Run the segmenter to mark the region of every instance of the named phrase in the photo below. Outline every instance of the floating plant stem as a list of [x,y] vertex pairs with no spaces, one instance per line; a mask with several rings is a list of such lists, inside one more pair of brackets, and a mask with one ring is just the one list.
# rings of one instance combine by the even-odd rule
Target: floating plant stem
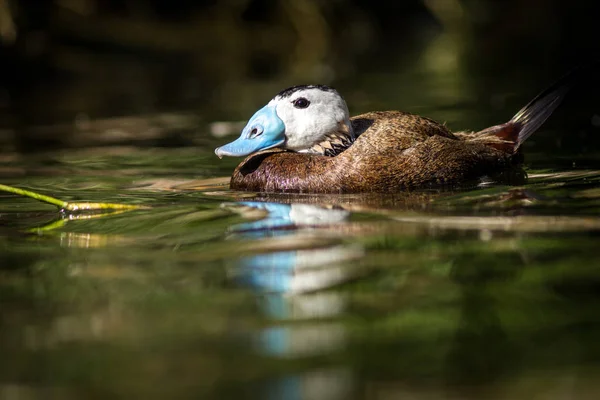
[[145,208],[144,206],[113,203],[89,202],[68,202],[49,196],[26,190],[6,185],[0,184],[0,190],[35,199],[39,201],[54,205],[65,211],[83,211],[106,210],[131,210]]
[[37,193],[23,189],[18,188],[0,184],[0,191],[8,192],[31,198],[47,203],[52,204],[61,208],[65,210],[69,203],[55,198]]

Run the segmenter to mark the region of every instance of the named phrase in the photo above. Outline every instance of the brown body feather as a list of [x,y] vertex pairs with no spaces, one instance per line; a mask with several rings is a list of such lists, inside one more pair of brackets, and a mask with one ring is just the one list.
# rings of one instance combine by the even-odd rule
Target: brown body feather
[[512,165],[513,153],[494,148],[493,144],[504,143],[495,136],[482,137],[476,134],[453,134],[444,126],[429,119],[406,113],[390,111],[368,113],[352,118],[351,122],[357,139],[346,150],[334,157],[274,150],[257,153],[247,157],[234,171],[231,181],[231,189],[272,192],[343,193],[364,192],[387,192],[422,186],[460,183],[503,170]]

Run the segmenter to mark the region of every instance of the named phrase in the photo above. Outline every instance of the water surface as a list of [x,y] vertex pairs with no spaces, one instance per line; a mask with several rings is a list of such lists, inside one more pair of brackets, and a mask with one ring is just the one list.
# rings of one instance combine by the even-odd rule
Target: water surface
[[0,398],[264,398],[268,399],[429,398],[515,399],[543,393],[542,398],[596,398],[600,390],[599,297],[600,171],[584,169],[530,170],[528,184],[516,187],[498,185],[445,191],[426,190],[392,195],[270,195],[234,192],[227,189],[227,177],[237,160],[218,161],[207,148],[107,148],[62,151],[25,158],[5,157],[2,182],[40,191],[67,200],[107,201],[149,205],[150,209],[110,215],[60,214],[52,207],[10,195],[1,195],[0,342]]

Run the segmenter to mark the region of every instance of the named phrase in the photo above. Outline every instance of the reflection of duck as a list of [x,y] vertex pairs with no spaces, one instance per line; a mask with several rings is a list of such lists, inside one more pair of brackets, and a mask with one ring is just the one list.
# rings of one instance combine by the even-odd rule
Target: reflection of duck
[[503,172],[522,161],[518,153],[519,147],[547,118],[558,105],[573,82],[575,74],[570,74],[542,93],[515,115],[509,122],[474,133],[452,133],[445,126],[427,118],[396,111],[372,112],[350,118],[346,104],[338,92],[329,87],[320,85],[307,85],[292,87],[281,92],[251,118],[236,141],[215,149],[218,156],[248,156],[234,171],[231,181],[231,189],[273,192],[282,191],[324,193],[353,192],[390,192],[412,187],[459,183]]
[[[307,249],[295,249],[257,254],[239,260],[236,274],[240,282],[263,292],[292,294],[318,291],[347,281],[365,272],[349,261],[363,257],[363,248],[358,245],[324,243],[328,245]],[[239,224],[232,230],[243,237],[257,239],[265,239],[272,241],[275,236],[300,237],[298,229],[314,227],[334,223],[343,223],[349,215],[348,211],[301,204],[286,204],[251,202],[243,202],[236,205],[261,209],[268,212],[267,217],[255,222]]]
[[267,211],[268,217],[254,222],[241,224],[235,227],[235,231],[244,231],[261,230],[289,226],[305,226],[324,225],[344,222],[350,215],[349,211],[342,209],[333,209],[314,205],[298,203],[284,204],[269,202],[245,201],[236,204],[239,205]]
[[[348,211],[303,204],[283,204],[263,202],[240,202],[224,204],[227,208],[245,214],[248,208],[257,209],[268,212],[264,219],[234,226],[231,230],[234,235],[271,244],[269,251],[264,251],[240,258],[230,272],[235,281],[259,293],[258,303],[264,314],[278,323],[259,329],[253,337],[257,349],[264,355],[281,358],[308,357],[331,353],[346,345],[347,336],[345,325],[341,322],[331,320],[343,312],[346,306],[346,296],[340,291],[324,290],[365,274],[366,270],[358,261],[364,254],[363,246],[340,243],[328,240],[314,241],[312,248],[294,247],[294,241],[298,245],[307,234],[319,237],[313,229],[335,223],[343,224],[350,215]],[[278,383],[274,398],[297,398],[312,397],[305,389],[311,385],[311,380],[300,376],[291,376]],[[279,237],[288,237],[288,245],[282,250],[273,245]],[[341,388],[335,381],[327,386]],[[322,384],[317,386],[320,394],[324,390]],[[328,391],[326,398],[336,398]],[[293,324],[285,323],[294,320]]]

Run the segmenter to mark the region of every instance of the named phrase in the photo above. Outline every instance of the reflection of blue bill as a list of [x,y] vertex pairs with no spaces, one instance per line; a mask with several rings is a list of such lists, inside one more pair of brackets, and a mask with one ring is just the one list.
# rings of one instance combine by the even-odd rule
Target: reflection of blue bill
[[241,259],[239,264],[241,275],[240,280],[243,284],[262,291],[279,293],[288,292],[291,287],[291,282],[293,278],[296,255],[296,251],[287,251],[274,253],[258,255]]
[[[256,255],[239,259],[237,275],[242,283],[262,292],[277,293],[298,293],[323,289],[342,282],[348,279],[349,268],[345,268],[341,263],[362,256],[363,252],[362,247],[337,245],[332,247],[304,250],[290,250]],[[246,238],[269,240],[268,238],[278,236],[291,236],[299,234],[296,229],[276,229],[288,226],[294,228],[344,222],[350,214],[347,210],[326,208],[312,205],[300,204],[283,204],[268,202],[242,202],[234,204],[267,211],[267,217],[257,221],[237,225],[231,229]]]
[[[268,215],[263,219],[256,221],[247,223],[239,224],[233,227],[233,231],[257,231],[277,228],[293,224],[293,222],[290,216],[291,206],[286,204],[258,202],[240,202],[239,205],[245,206],[267,211]],[[249,236],[258,237],[265,236],[265,232],[258,232],[258,234],[249,235]]]
[[287,226],[294,226],[298,227],[315,225],[319,225],[344,222],[350,214],[349,211],[341,209],[332,209],[306,204],[284,204],[268,202],[240,202],[239,205],[267,211],[268,213],[267,217],[258,221],[236,225],[232,230],[237,231],[264,230]]
[[359,272],[356,267],[344,263],[350,260],[360,258],[363,254],[363,248],[353,245],[338,245],[331,247],[318,249],[277,252],[257,255],[240,259],[238,266],[239,281],[246,285],[262,292],[277,293],[299,293],[310,292],[327,288],[342,283],[355,276]]

